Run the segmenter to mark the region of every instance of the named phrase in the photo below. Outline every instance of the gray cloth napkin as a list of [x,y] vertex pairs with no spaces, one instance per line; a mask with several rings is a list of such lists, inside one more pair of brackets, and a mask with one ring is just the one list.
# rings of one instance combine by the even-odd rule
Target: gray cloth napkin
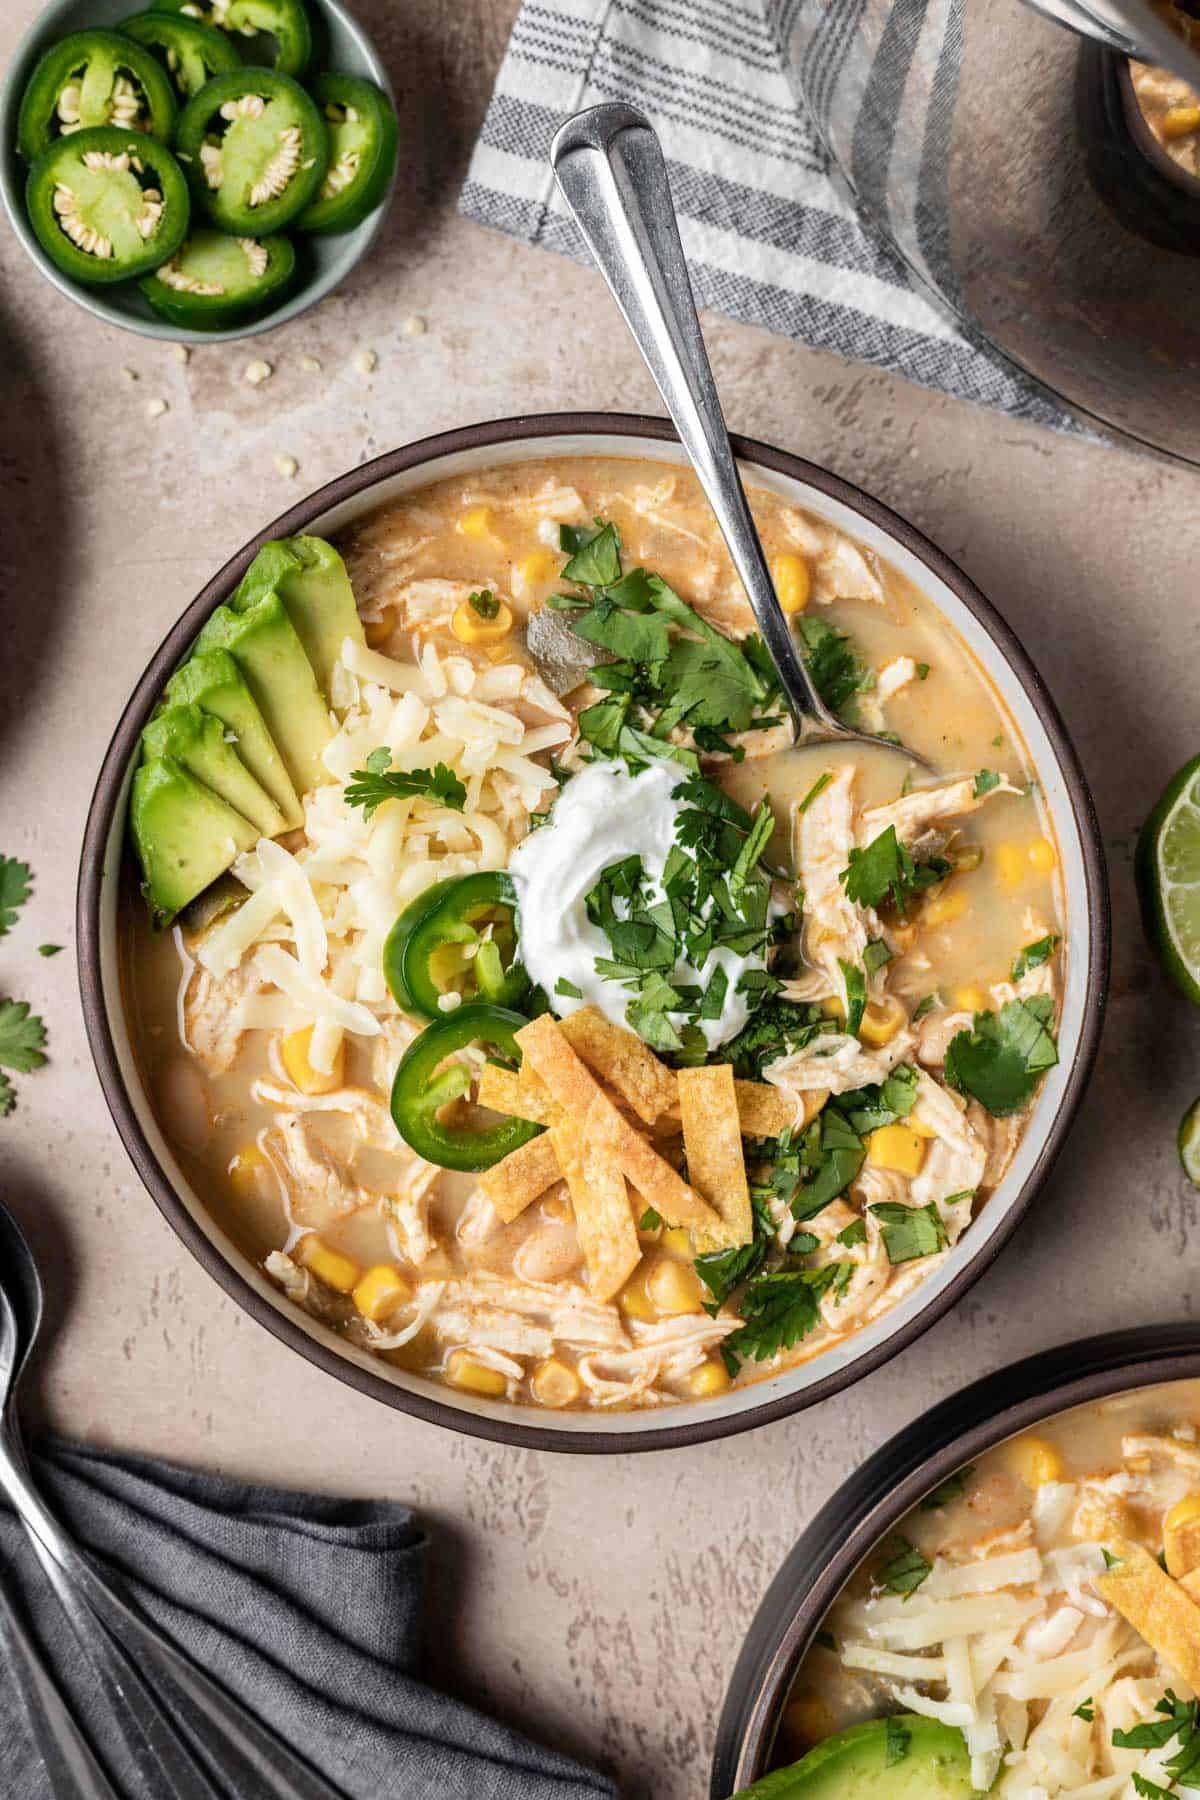
[[[839,95],[838,119],[853,145],[852,174],[857,188],[885,217],[896,194],[916,205],[921,226],[915,263],[946,293],[945,131],[954,104],[962,40],[963,0],[889,0],[880,32],[859,29],[867,0],[525,0],[514,28],[459,203],[466,216],[586,262],[587,253],[558,196],[546,159],[550,141],[562,119],[583,107],[615,99],[637,105],[652,119],[662,140],[694,285],[702,303],[742,320],[896,372],[913,381],[1059,429],[1080,429],[1065,411],[918,285],[891,246],[864,227],[822,144],[833,95]],[[901,118],[898,83],[914,99]]]
[[[53,1443],[43,1447],[35,1466],[40,1487],[58,1515],[105,1572],[118,1575],[148,1616],[353,1800],[578,1800],[616,1794],[612,1783],[428,1687],[420,1678],[422,1584],[427,1542],[416,1518],[397,1503],[335,1499],[239,1483],[155,1462]],[[91,1673],[12,1513],[0,1511],[0,1580],[21,1605],[55,1679],[127,1800],[140,1800],[140,1791]],[[54,1800],[12,1680],[0,1661],[0,1791],[8,1800]]]

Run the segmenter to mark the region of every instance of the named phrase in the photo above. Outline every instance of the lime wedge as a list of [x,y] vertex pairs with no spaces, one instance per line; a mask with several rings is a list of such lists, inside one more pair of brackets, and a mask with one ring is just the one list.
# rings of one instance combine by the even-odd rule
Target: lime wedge
[[1167,975],[1194,1003],[1200,1005],[1200,755],[1184,766],[1172,779],[1146,823],[1139,838],[1136,861],[1137,879],[1147,936],[1157,950]]
[[1181,1122],[1177,1139],[1180,1161],[1185,1172],[1194,1186],[1200,1189],[1200,1098],[1192,1103]]

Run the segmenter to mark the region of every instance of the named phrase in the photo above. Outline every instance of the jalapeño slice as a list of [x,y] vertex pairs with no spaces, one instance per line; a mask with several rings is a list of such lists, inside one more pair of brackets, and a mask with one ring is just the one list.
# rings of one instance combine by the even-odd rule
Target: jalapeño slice
[[310,87],[325,120],[329,138],[329,162],[317,196],[295,222],[298,229],[328,234],[349,231],[384,201],[396,169],[399,133],[394,107],[382,90],[368,80],[337,74],[320,74]]
[[296,270],[296,252],[290,239],[278,233],[261,241],[250,237],[234,237],[203,226],[189,234],[175,254],[140,282],[141,292],[155,312],[170,323],[188,329],[219,330],[242,323],[279,303],[290,285]]
[[[313,34],[309,14],[302,0],[155,0],[155,10],[170,14],[197,17],[204,23],[225,32],[245,47],[248,59],[257,63],[270,60],[280,72],[299,79],[304,73],[312,56]],[[274,55],[269,57],[261,39],[265,34],[274,40]]]
[[188,16],[152,10],[134,15],[120,23],[119,31],[150,51],[164,67],[182,102],[188,100],[213,76],[238,69],[242,62],[228,35]]
[[529,988],[528,978],[517,958],[516,898],[510,877],[491,870],[442,882],[428,904],[404,925],[405,914],[395,930],[398,943],[389,938],[393,964],[398,960],[401,988],[410,997],[410,1009],[435,1020],[446,1015],[441,1002],[448,994],[505,1006],[518,1005]]
[[494,1005],[466,1004],[427,1027],[406,1051],[396,1070],[391,1093],[391,1113],[398,1132],[419,1155],[441,1167],[469,1171],[484,1170],[540,1133],[542,1126],[512,1116],[493,1126],[477,1125],[468,1117],[442,1117],[444,1109],[467,1099],[473,1078],[469,1064],[462,1060],[446,1061],[471,1045],[486,1045],[517,1064],[521,1055],[514,1036],[528,1021],[518,1013]]
[[142,275],[175,254],[187,230],[189,210],[188,186],[176,161],[166,147],[143,135],[111,126],[81,130],[57,141],[32,165],[25,192],[31,224],[44,250],[64,272],[84,283],[106,284]]
[[166,144],[170,138],[176,111],[172,86],[163,68],[149,50],[118,32],[98,29],[71,34],[47,50],[37,63],[21,100],[16,141],[21,154],[32,163],[55,142],[85,129],[111,125],[126,131],[140,131]]
[[291,78],[274,70],[247,68],[211,79],[188,103],[177,122],[176,145],[197,205],[219,228],[237,235],[260,237],[284,228],[302,211],[320,187],[327,161],[328,139],[322,118],[310,96]]

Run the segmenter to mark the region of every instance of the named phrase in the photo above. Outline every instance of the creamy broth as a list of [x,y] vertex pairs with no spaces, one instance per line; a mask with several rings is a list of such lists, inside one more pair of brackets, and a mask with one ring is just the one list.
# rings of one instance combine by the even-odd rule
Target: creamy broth
[[[1200,1607],[1188,1577],[1200,1564],[1200,1384],[1191,1380],[1147,1389],[1062,1414],[991,1451],[915,1511],[857,1572],[828,1615],[797,1676],[778,1731],[775,1761],[784,1766],[836,1732],[871,1718],[914,1711],[964,1729],[976,1788],[1010,1800],[1086,1795],[1091,1800],[1175,1789],[1163,1767],[1182,1742],[1122,1746],[1112,1736],[1164,1718],[1156,1709],[1167,1690],[1190,1700],[1200,1662]],[[936,1606],[958,1605],[955,1639],[937,1637]],[[893,1579],[905,1547],[917,1553],[916,1577]],[[1138,1789],[1133,1774],[1159,1787]]]
[[[448,813],[382,888],[380,828],[359,855],[375,923],[337,921],[355,913],[355,884],[316,888],[338,994],[367,1006],[375,1035],[339,1034],[338,1078],[328,1096],[301,1094],[293,1043],[313,1023],[296,1002],[255,976],[262,941],[218,980],[192,961],[224,926],[188,916],[156,938],[131,881],[121,913],[124,983],[134,1046],[160,1123],[198,1193],[223,1229],[251,1259],[265,1262],[292,1299],[387,1360],[484,1395],[552,1407],[659,1405],[700,1400],[817,1354],[886,1311],[948,1255],[1011,1161],[1034,1100],[992,1118],[978,1101],[945,1086],[942,1060],[955,1032],[971,1031],[972,1016],[1036,997],[1052,1030],[1063,952],[1057,854],[1033,771],[1001,701],[964,645],[909,581],[833,529],[761,489],[750,496],[781,594],[807,588],[797,614],[846,634],[866,675],[852,706],[869,730],[889,730],[956,782],[959,800],[926,820],[900,827],[931,883],[879,917],[839,899],[838,796],[850,796],[846,843],[865,847],[887,823],[886,810],[919,798],[927,779],[902,754],[866,745],[793,749],[781,723],[735,735],[747,754],[701,755],[703,774],[751,811],[766,796],[776,816],[768,859],[776,916],[794,905],[793,880],[833,855],[830,906],[852,916],[838,928],[873,940],[861,1044],[843,1032],[850,995],[815,913],[770,953],[786,977],[783,998],[808,1005],[833,1035],[743,1074],[791,1117],[784,1145],[821,1112],[812,1056],[843,1044],[842,1063],[859,1077],[829,1076],[835,1091],[876,1086],[895,1068],[913,1084],[900,1114],[901,1164],[884,1159],[885,1141],[870,1139],[869,1154],[848,1189],[812,1221],[778,1197],[762,1199],[767,1268],[802,1266],[790,1244],[814,1241],[806,1267],[839,1259],[840,1288],[814,1288],[822,1303],[813,1323],[775,1354],[725,1360],[738,1331],[737,1291],[710,1317],[713,1293],[692,1266],[716,1240],[663,1221],[634,1189],[641,1261],[618,1292],[596,1299],[593,1269],[577,1231],[571,1192],[561,1180],[506,1222],[486,1192],[487,1178],[429,1168],[398,1139],[386,1115],[394,1070],[422,1021],[407,1018],[384,988],[379,954],[387,922],[442,873],[499,866],[555,794],[549,758],[580,766],[575,716],[597,693],[577,687],[559,699],[539,678],[524,639],[526,621],[563,587],[558,527],[611,519],[620,530],[624,570],[645,567],[734,642],[754,623],[694,479],[662,465],[589,457],[521,464],[442,482],[377,512],[340,541],[369,647],[344,695],[334,763],[354,730],[365,745],[402,690],[438,715],[462,692],[497,694],[510,673],[520,696],[488,703],[519,741],[523,729],[546,791],[536,807],[508,781],[478,789],[483,853]],[[895,1257],[870,1205],[924,1207],[933,1240],[916,1254]],[[463,642],[454,627],[476,590],[498,597],[512,611],[513,630],[495,641]],[[364,1273],[390,1270],[396,1284],[392,1311],[361,1311]],[[283,840],[299,858],[330,857],[311,809],[305,829]],[[653,1127],[667,1163],[683,1166],[677,1120]],[[1013,960],[1042,941],[1038,966],[1014,982]],[[752,1191],[764,1190],[761,1146],[746,1150]],[[318,789],[323,833],[339,803],[331,785]],[[345,829],[365,846],[361,818],[343,806]],[[265,937],[293,947],[286,916]],[[443,730],[436,755],[454,756]]]

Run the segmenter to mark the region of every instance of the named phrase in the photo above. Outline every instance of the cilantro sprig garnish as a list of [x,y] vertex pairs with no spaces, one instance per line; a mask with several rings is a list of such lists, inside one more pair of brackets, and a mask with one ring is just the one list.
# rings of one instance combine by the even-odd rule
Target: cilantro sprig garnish
[[951,1041],[946,1052],[944,1071],[949,1085],[976,1098],[993,1116],[1003,1117],[1021,1110],[1046,1072],[1058,1062],[1057,1046],[1051,1028],[1055,1006],[1049,994],[1008,1001],[999,1012],[976,1012],[972,1029],[959,1032]]
[[16,1091],[5,1070],[26,1074],[44,1065],[47,1059],[44,1050],[47,1039],[46,1027],[40,1017],[32,1013],[29,1004],[11,999],[0,999],[0,1116],[9,1115],[16,1104]]
[[947,1237],[945,1227],[937,1207],[933,1202],[919,1208],[893,1202],[882,1202],[869,1207],[869,1212],[879,1220],[889,1262],[894,1266],[935,1254],[946,1247]]
[[919,1504],[919,1510],[925,1511],[938,1510],[962,1498],[969,1478],[974,1472],[974,1465],[968,1464],[948,1477],[931,1491]]
[[744,1324],[722,1342],[721,1351],[727,1365],[735,1373],[742,1360],[763,1361],[800,1343],[819,1323],[819,1303],[824,1294],[845,1285],[854,1268],[850,1263],[831,1262],[818,1269],[785,1269],[755,1277],[746,1287],[738,1307]]
[[851,848],[847,867],[838,876],[849,899],[859,905],[877,909],[889,903],[904,917],[910,899],[949,874],[952,866],[942,858],[935,858],[918,865],[898,837],[894,825],[890,825],[864,848]]
[[29,897],[32,890],[32,873],[28,864],[6,856],[0,856],[0,937],[6,935],[16,924],[18,910]]
[[1018,954],[1014,960],[1011,971],[1011,980],[1015,983],[1021,980],[1026,973],[1045,964],[1053,955],[1059,942],[1058,936],[1054,934],[1047,935],[1025,946]]
[[863,664],[850,637],[816,615],[806,615],[799,620],[802,655],[809,675],[820,698],[831,711],[841,714],[847,723],[856,722],[853,703],[857,695],[874,687],[876,679],[874,672]]
[[919,1588],[932,1571],[932,1565],[919,1549],[903,1536],[896,1533],[884,1547],[888,1560],[876,1571],[875,1584],[881,1590],[907,1599]]
[[[1200,1702],[1182,1700],[1169,1688],[1154,1708],[1161,1718],[1146,1721],[1127,1730],[1113,1730],[1111,1741],[1114,1747],[1142,1750],[1162,1748],[1178,1737],[1178,1748],[1166,1763],[1163,1771],[1172,1782],[1188,1788],[1200,1785]],[[1166,1789],[1135,1776],[1134,1780],[1138,1793],[1154,1796],[1167,1793]]]
[[417,796],[436,802],[451,810],[462,811],[466,800],[466,787],[446,764],[440,762],[431,767],[395,771],[391,768],[392,754],[386,747],[379,747],[367,756],[365,768],[352,772],[343,793],[347,805],[362,808],[365,820],[370,821],[378,807],[391,799]]

